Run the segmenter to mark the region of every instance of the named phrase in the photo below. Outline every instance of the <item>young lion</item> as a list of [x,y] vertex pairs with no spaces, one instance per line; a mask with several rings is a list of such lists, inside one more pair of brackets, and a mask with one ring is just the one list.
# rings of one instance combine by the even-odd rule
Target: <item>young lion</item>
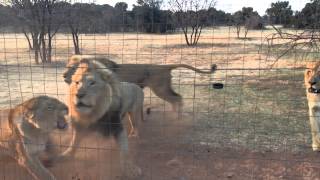
[[306,88],[306,91],[309,109],[309,118],[311,127],[312,141],[312,147],[313,151],[320,151],[320,128],[319,130],[320,122],[320,62],[316,62],[318,63],[309,63],[307,64],[307,68],[304,75],[304,80]]
[[58,100],[47,96],[40,96],[28,100],[12,109],[8,109],[0,111],[0,148],[4,149],[4,152],[12,157],[22,166],[36,179],[43,180],[54,180],[55,178],[41,163],[38,158],[38,155],[45,150],[47,144],[49,139],[49,133],[55,129],[65,129],[67,126],[66,115],[68,114],[68,110],[67,106]]

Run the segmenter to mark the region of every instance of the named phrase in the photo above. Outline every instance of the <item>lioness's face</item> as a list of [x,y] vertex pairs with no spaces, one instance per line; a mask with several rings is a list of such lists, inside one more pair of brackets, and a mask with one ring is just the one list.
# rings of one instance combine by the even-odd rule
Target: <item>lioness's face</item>
[[65,129],[68,125],[68,108],[65,104],[54,98],[48,97],[40,97],[39,99],[38,97],[38,102],[32,107],[33,111],[34,111],[31,119],[32,119],[33,123],[41,129],[45,131],[51,131],[55,129]]
[[308,92],[315,93],[320,93],[320,68],[319,63],[312,63],[307,65],[307,71],[306,69],[304,77],[305,79],[305,84],[308,91]]
[[96,108],[96,106],[99,106],[99,101],[104,101],[105,98],[112,95],[112,90],[108,87],[110,87],[107,82],[103,80],[101,76],[97,71],[93,70],[89,70],[88,64],[84,63],[80,63],[72,77],[72,81],[70,85],[70,104],[74,110],[78,113],[84,115],[88,115],[92,113]]

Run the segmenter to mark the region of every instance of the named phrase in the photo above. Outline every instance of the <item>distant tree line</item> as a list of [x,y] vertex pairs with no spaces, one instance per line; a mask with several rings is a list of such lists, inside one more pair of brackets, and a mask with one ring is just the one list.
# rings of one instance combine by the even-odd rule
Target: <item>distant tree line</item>
[[[71,33],[73,38],[74,50],[76,54],[80,54],[79,41],[79,35],[83,33],[133,32],[156,33],[170,33],[178,31],[184,33],[187,45],[192,46],[197,45],[199,39],[203,28],[207,27],[227,25],[236,27],[237,37],[242,37],[246,39],[249,29],[263,29],[266,24],[281,24],[285,27],[292,28],[319,28],[320,10],[320,0],[310,0],[301,11],[294,12],[291,7],[288,1],[280,1],[271,4],[271,7],[266,10],[266,14],[262,18],[252,7],[244,7],[240,10],[231,14],[215,8],[215,0],[167,0],[168,7],[163,9],[164,0],[137,0],[137,5],[133,6],[132,10],[128,10],[128,5],[124,2],[119,2],[113,7],[107,4],[101,5],[90,3],[70,3],[64,0],[7,0],[7,4],[0,4],[0,31],[5,32],[11,32],[24,33],[29,45],[30,50],[34,51],[36,63],[44,62],[51,62],[52,40],[57,32],[64,33]],[[243,36],[239,36],[243,30]]]
[[294,12],[291,8],[289,1],[279,1],[275,3],[272,3],[270,8],[268,8],[266,12],[269,19],[269,23],[272,24],[279,24],[284,26],[285,27],[295,28],[300,29],[311,28],[315,28],[319,29],[320,15],[320,0],[310,0],[310,2],[305,4],[304,8],[300,11],[296,11]]
[[[150,33],[162,33],[173,32],[179,28],[178,16],[180,12],[172,11],[170,7],[169,10],[161,10],[162,0],[137,0],[137,5],[134,5],[132,10],[128,10],[128,4],[124,2],[119,2],[113,7],[107,4],[102,5],[83,3],[77,3],[71,4],[63,0],[9,0],[10,4],[6,5],[0,4],[0,31],[9,31],[22,32],[21,21],[33,21],[28,17],[22,17],[27,9],[26,4],[31,4],[43,2],[47,2],[47,4],[52,4],[52,19],[60,18],[61,22],[54,22],[59,23],[59,32],[70,32],[69,24],[73,20],[74,23],[84,21],[79,25],[81,33],[95,33],[118,32],[126,32],[135,31]],[[233,25],[238,26],[240,25],[255,29],[261,28],[267,24],[280,24],[286,27],[297,28],[305,28],[320,23],[314,23],[319,21],[320,17],[320,0],[310,0],[301,11],[293,11],[288,1],[279,1],[271,4],[271,7],[266,10],[266,15],[262,17],[250,7],[245,7],[233,14],[218,10],[214,7],[210,7],[202,12],[201,19],[202,23],[206,26]]]
[[[174,12],[170,10],[164,10],[160,8],[162,3],[155,0],[138,0],[138,4],[133,6],[132,10],[128,10],[128,4],[121,2],[116,3],[114,7],[107,4],[102,5],[91,3],[77,3],[71,4],[62,0],[11,0],[12,4],[8,5],[0,4],[0,29],[3,33],[4,31],[13,32],[23,32],[22,24],[20,23],[35,21],[31,18],[36,14],[40,15],[41,7],[47,8],[46,4],[52,4],[52,20],[60,20],[52,23],[59,26],[59,32],[70,32],[70,23],[79,28],[78,31],[82,33],[95,33],[118,32],[136,32],[136,31],[148,33],[166,33],[176,31],[179,27],[176,16],[179,12]],[[204,18],[202,20],[205,26],[220,25],[224,25],[229,24],[232,17],[231,13],[225,13],[224,11],[215,9],[213,6],[203,11],[202,15]],[[32,15],[32,11],[37,13],[33,14]]]

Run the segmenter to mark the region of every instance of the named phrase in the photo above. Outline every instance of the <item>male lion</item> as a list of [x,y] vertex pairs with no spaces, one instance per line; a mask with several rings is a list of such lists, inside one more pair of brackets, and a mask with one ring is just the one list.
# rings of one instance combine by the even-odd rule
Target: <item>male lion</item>
[[178,68],[185,68],[190,69],[198,73],[206,74],[210,74],[215,72],[217,67],[214,63],[211,67],[211,71],[204,71],[185,64],[156,65],[152,64],[118,64],[104,57],[100,57],[87,55],[73,55],[69,60],[67,65],[68,69],[64,72],[63,76],[66,83],[71,84],[71,78],[80,62],[82,59],[91,60],[95,60],[100,62],[117,74],[118,78],[122,81],[134,83],[140,86],[141,88],[148,87],[160,98],[170,103],[175,111],[179,109],[182,105],[182,97],[172,89],[171,82],[171,70]]
[[138,97],[142,107],[143,100],[141,96],[142,92],[131,100],[125,99],[133,96],[136,90],[138,93],[140,88],[133,91],[127,91],[123,88],[128,88],[127,90],[136,89],[129,84],[122,85],[111,71],[107,69],[104,65],[96,61],[82,61],[72,76],[72,81],[70,85],[70,91],[69,104],[71,119],[76,130],[70,147],[64,152],[64,156],[70,153],[74,154],[75,150],[74,146],[78,146],[83,136],[91,132],[98,132],[107,137],[111,136],[114,137],[120,148],[120,158],[122,170],[124,176],[138,176],[141,174],[141,170],[128,159],[128,142],[127,131],[123,128],[122,119],[125,113],[130,112],[130,110],[139,110],[140,107],[135,108],[134,104]]
[[312,147],[313,151],[320,151],[320,128],[319,130],[320,122],[320,62],[315,63],[314,61],[313,63],[309,63],[307,64],[307,68],[304,75],[304,80],[306,88],[306,91],[309,109],[309,118],[311,127],[312,141]]
[[36,179],[43,180],[52,180],[56,178],[41,164],[38,158],[39,154],[44,151],[49,140],[49,133],[55,129],[64,129],[68,126],[65,117],[68,113],[68,109],[66,105],[54,98],[44,96],[40,96],[28,100],[12,109],[8,109],[0,111],[0,148],[4,150],[4,152],[12,157],[22,166]]

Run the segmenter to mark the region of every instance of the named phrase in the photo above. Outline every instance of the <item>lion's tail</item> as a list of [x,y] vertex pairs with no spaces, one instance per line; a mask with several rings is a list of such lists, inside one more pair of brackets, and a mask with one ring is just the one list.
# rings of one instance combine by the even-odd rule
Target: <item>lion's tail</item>
[[175,64],[171,65],[166,65],[168,66],[172,69],[170,70],[177,68],[186,68],[194,71],[198,73],[209,74],[211,74],[215,72],[217,68],[217,65],[216,64],[212,64],[211,66],[211,70],[209,71],[204,71],[194,67],[184,64]]

